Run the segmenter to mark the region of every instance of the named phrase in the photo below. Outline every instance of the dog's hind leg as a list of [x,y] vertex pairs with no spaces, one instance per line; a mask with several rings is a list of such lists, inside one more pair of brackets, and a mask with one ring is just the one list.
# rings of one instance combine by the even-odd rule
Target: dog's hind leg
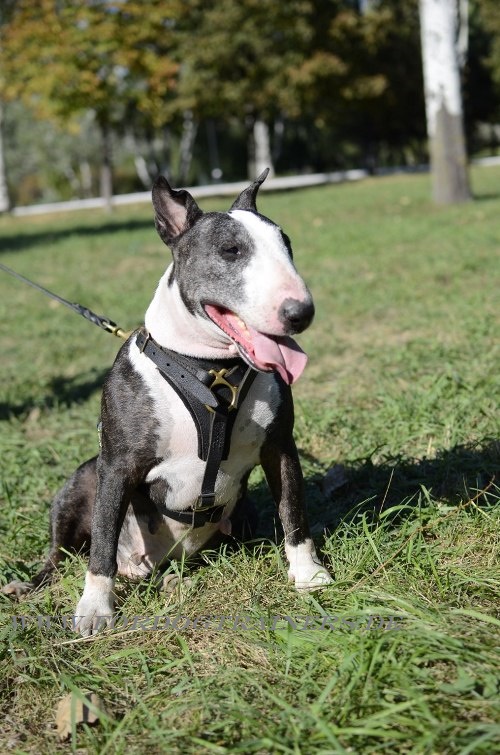
[[2,593],[18,598],[24,594],[50,583],[59,564],[65,557],[67,552],[86,552],[90,546],[90,525],[96,490],[96,456],[80,466],[56,495],[52,503],[50,521],[51,549],[43,567],[30,581],[26,582],[15,580],[2,587]]

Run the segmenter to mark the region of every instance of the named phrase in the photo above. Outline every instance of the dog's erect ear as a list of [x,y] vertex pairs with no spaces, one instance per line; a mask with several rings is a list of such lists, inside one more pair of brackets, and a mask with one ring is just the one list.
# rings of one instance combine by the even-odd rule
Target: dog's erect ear
[[155,180],[152,191],[152,200],[155,211],[155,222],[156,228],[161,238],[166,244],[170,244],[175,238],[193,226],[203,213],[191,195],[185,190],[173,190],[165,178],[161,176]]
[[266,178],[269,172],[269,168],[266,168],[256,180],[240,194],[231,207],[230,210],[247,210],[255,212],[257,211],[256,204],[256,198],[259,188]]

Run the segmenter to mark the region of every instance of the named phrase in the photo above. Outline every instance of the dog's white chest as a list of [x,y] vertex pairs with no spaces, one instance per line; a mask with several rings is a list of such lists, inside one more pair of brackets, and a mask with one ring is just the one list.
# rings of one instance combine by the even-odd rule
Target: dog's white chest
[[[130,357],[135,368],[139,373],[152,400],[157,423],[154,453],[159,462],[147,473],[146,482],[150,484],[150,494],[156,488],[154,496],[156,506],[163,515],[161,523],[153,532],[149,527],[147,517],[136,518],[130,510],[122,527],[118,550],[118,572],[130,576],[143,576],[168,557],[180,558],[183,552],[189,555],[199,550],[219,528],[219,523],[193,528],[168,516],[168,510],[181,511],[194,507],[200,495],[206,463],[198,457],[198,433],[190,413],[175,391],[161,376],[153,363],[131,345]],[[223,520],[229,517],[239,497],[242,479],[260,461],[260,451],[268,428],[274,417],[280,398],[277,383],[266,375],[257,375],[249,392],[239,409],[232,432],[229,457],[221,462],[215,485],[215,505],[225,505]]]

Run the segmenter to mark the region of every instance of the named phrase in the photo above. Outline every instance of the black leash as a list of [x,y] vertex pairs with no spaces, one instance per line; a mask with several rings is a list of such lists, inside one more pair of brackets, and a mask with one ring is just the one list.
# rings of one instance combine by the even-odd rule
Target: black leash
[[56,301],[68,307],[86,319],[109,333],[125,340],[130,336],[130,332],[126,332],[115,323],[107,318],[98,315],[87,308],[77,303],[73,303],[61,297],[6,266],[0,263],[0,269],[36,289]]

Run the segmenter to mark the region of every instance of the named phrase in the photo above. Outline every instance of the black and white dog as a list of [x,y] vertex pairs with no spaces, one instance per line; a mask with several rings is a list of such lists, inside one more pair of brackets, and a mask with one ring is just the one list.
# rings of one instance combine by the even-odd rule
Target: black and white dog
[[90,634],[113,614],[115,573],[135,577],[146,576],[167,559],[196,553],[218,531],[229,533],[231,514],[244,496],[250,470],[261,463],[276,502],[284,529],[289,578],[299,590],[311,590],[330,583],[333,579],[319,561],[308,528],[303,497],[303,478],[293,435],[293,406],[290,387],[305,367],[306,357],[291,337],[309,326],[315,310],[309,291],[293,265],[290,242],[279,226],[256,211],[256,196],[267,170],[238,197],[228,212],[202,212],[188,191],[172,189],[164,178],[158,178],[153,189],[156,228],[162,240],[172,249],[173,261],[161,279],[145,318],[145,328],[135,332],[120,350],[103,388],[100,455],[80,466],[53,501],[51,519],[52,548],[43,570],[29,583],[12,582],[2,590],[18,595],[48,581],[64,550],[79,550],[90,542],[90,556],[83,594],[76,609],[81,634]]

